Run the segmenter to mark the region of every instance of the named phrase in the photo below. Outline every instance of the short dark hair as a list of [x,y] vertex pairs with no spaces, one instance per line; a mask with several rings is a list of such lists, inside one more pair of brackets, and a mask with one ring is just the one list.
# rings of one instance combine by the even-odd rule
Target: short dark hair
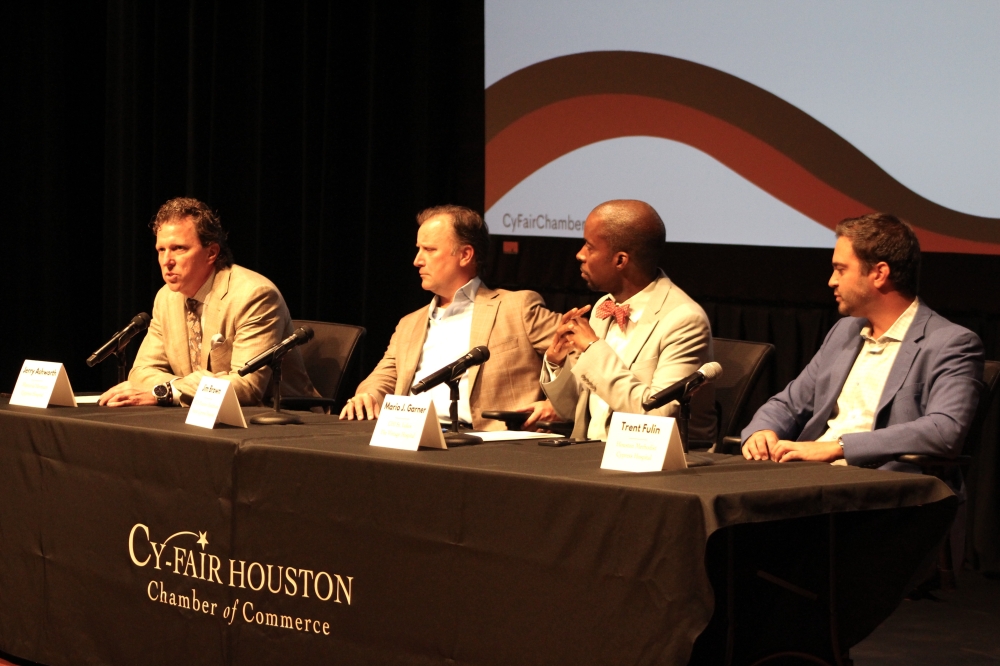
[[635,200],[613,200],[600,205],[597,209],[604,223],[603,234],[613,253],[622,252],[627,254],[630,262],[645,274],[654,275],[658,267],[661,254],[666,238],[665,226],[655,209],[646,202]]
[[157,234],[162,225],[171,221],[191,218],[202,246],[206,247],[213,243],[217,243],[220,249],[215,264],[216,269],[230,267],[235,261],[227,242],[228,233],[223,229],[218,214],[211,209],[208,205],[194,198],[179,197],[170,200],[163,204],[149,224],[154,234]]
[[441,215],[447,215],[451,217],[454,233],[459,245],[470,245],[473,249],[477,275],[482,276],[488,264],[488,256],[490,241],[489,231],[481,215],[472,209],[456,205],[442,205],[425,209],[417,215],[418,227],[431,218]]
[[861,268],[867,273],[879,262],[885,262],[890,268],[889,278],[896,290],[906,296],[916,296],[918,287],[921,258],[921,254],[919,242],[911,226],[893,215],[885,213],[873,213],[859,217],[842,220],[836,227],[837,238],[845,237],[850,240],[854,252],[861,264]]

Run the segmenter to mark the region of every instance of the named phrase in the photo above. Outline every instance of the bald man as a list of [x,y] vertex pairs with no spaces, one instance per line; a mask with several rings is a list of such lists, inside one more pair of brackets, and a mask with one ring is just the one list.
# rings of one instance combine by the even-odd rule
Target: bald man
[[[566,312],[546,354],[546,366],[542,372],[542,388],[561,417],[574,420],[573,437],[606,440],[611,416],[615,411],[644,414],[642,403],[656,392],[692,374],[713,359],[711,329],[705,311],[656,266],[665,238],[665,227],[659,215],[648,203],[632,200],[616,200],[601,204],[590,213],[584,224],[584,246],[575,257],[581,264],[582,276],[592,290],[607,292],[596,304],[588,319],[584,317],[590,306]],[[689,426],[689,442],[709,445],[715,441],[716,425],[713,388],[707,385],[694,395]],[[678,416],[679,404],[675,401],[650,412],[655,415]]]

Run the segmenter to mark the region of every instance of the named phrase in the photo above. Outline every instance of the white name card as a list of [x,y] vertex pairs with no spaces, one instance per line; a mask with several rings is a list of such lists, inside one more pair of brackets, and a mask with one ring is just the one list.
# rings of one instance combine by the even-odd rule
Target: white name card
[[447,449],[434,405],[429,395],[417,396],[408,396],[386,395],[369,445],[374,446],[415,451],[420,447],[430,448]]
[[76,407],[77,403],[64,366],[60,363],[29,360],[25,360],[10,398],[9,404],[32,407],[45,408],[51,405]]
[[207,376],[203,376],[189,410],[185,423],[204,428],[213,428],[218,424],[223,424],[246,428],[247,425],[234,390],[229,380]]
[[635,472],[646,472],[685,469],[687,465],[675,419],[670,417],[630,414],[615,412],[608,430],[609,435],[601,465],[601,469]]

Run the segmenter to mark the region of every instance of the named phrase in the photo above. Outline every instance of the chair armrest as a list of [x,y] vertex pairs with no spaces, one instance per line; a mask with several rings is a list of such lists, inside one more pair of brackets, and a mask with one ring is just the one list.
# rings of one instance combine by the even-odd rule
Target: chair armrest
[[331,413],[336,413],[338,404],[335,399],[310,396],[283,396],[280,403],[281,409],[307,411],[314,407],[322,407],[326,409]]
[[736,436],[724,436],[717,448],[716,452],[721,453],[734,455],[740,453],[742,445],[742,441],[740,437]]
[[568,437],[572,434],[574,423],[570,421],[540,421],[536,424],[539,429],[551,431],[553,433],[560,434]]
[[954,458],[948,458],[919,454],[900,454],[895,457],[895,461],[917,466],[925,471],[936,468],[949,468],[959,466],[965,466],[971,464],[972,458],[966,455],[960,455]]

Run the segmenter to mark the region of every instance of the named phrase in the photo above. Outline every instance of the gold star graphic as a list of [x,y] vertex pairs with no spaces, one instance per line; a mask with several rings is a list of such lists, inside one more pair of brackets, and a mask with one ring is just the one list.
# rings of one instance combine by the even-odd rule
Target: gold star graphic
[[208,544],[207,536],[207,532],[199,531],[199,538],[196,543],[200,544],[203,550]]

